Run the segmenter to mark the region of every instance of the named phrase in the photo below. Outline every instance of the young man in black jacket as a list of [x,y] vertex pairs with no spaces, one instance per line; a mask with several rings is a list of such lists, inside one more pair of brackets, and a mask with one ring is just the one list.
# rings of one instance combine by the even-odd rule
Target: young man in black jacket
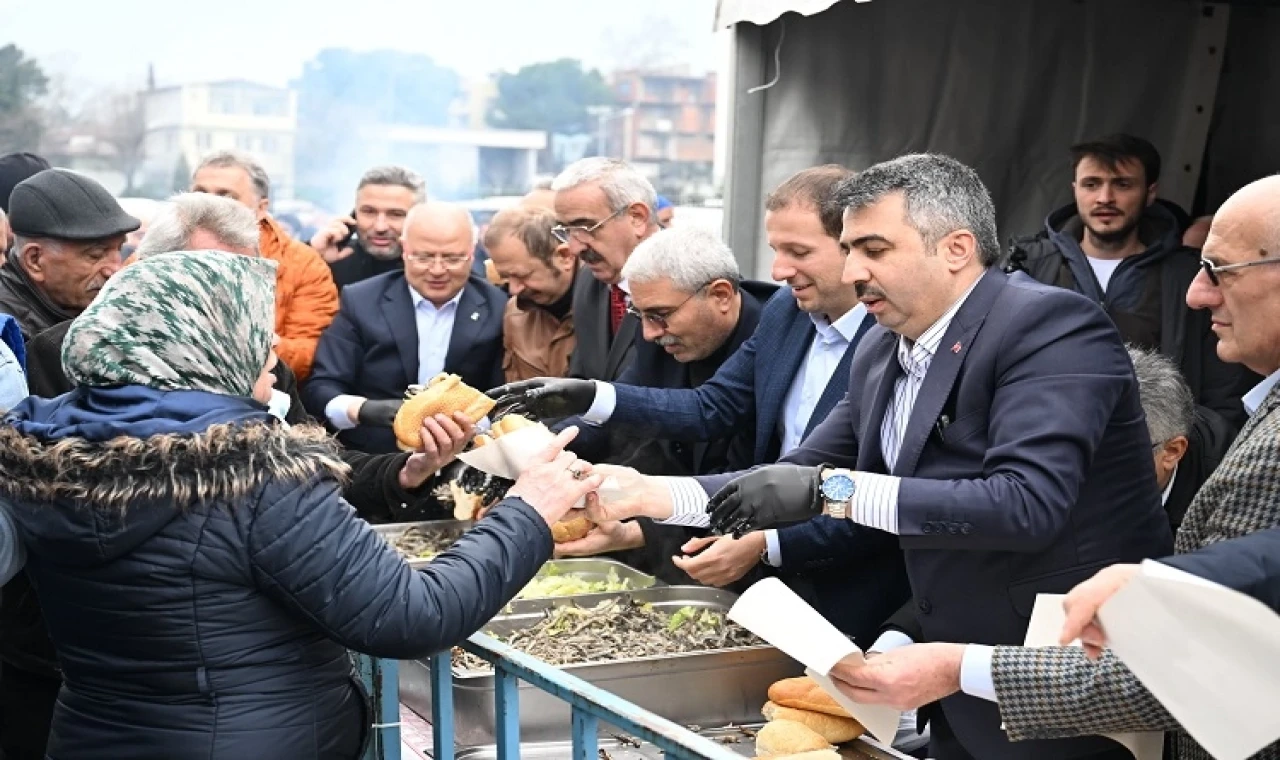
[[1156,199],[1161,162],[1157,149],[1141,137],[1119,134],[1072,146],[1074,203],[1048,214],[1045,230],[1033,236],[1014,240],[1006,256],[1006,270],[1020,269],[1041,282],[1074,290],[1099,303],[1109,314],[1127,343],[1156,350],[1173,360],[1190,387],[1202,414],[1220,415],[1235,432],[1246,419],[1240,398],[1258,379],[1240,367],[1219,360],[1208,311],[1190,309],[1184,301],[1191,282],[1199,271],[1199,251],[1181,244],[1184,213],[1172,204]]

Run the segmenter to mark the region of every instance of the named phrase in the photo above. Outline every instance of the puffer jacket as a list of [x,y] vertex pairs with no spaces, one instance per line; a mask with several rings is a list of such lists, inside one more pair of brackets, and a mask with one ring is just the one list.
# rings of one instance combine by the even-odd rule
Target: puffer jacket
[[276,332],[281,338],[276,350],[280,359],[290,366],[301,382],[309,376],[320,336],[332,321],[339,308],[338,291],[329,267],[319,255],[307,245],[291,237],[268,215],[259,222],[260,236],[259,246],[261,255],[278,262],[276,292]]
[[552,552],[550,532],[535,510],[517,499],[506,500],[455,546],[422,571],[413,571],[337,494],[344,468],[320,428],[275,426],[256,401],[191,391],[162,392],[130,385],[112,389],[80,389],[54,400],[27,399],[0,428],[0,496],[8,501],[28,554],[26,570],[37,589],[65,680],[55,711],[48,753],[53,760],[104,758],[243,760],[250,758],[357,758],[370,724],[365,698],[351,674],[347,648],[383,657],[419,658],[452,645],[476,630],[525,584]]

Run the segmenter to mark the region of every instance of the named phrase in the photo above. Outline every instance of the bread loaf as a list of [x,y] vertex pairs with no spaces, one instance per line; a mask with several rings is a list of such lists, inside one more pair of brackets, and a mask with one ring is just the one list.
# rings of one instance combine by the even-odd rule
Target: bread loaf
[[585,517],[577,517],[560,521],[551,526],[554,543],[563,543],[580,539],[586,536],[594,524]]
[[420,430],[423,420],[437,414],[443,414],[450,417],[455,413],[461,413],[474,425],[491,411],[496,402],[481,392],[463,383],[457,375],[442,373],[437,375],[421,390],[407,398],[399,410],[393,422],[393,430],[399,446],[406,450],[415,450],[422,445]]
[[772,757],[825,749],[835,749],[830,743],[814,730],[798,722],[787,720],[776,720],[766,723],[758,732],[756,738],[756,754],[762,757]]
[[853,719],[846,711],[812,679],[808,677],[798,677],[777,681],[768,688],[768,700],[779,706],[789,707]]
[[781,706],[767,701],[761,711],[767,721],[787,720],[803,724],[821,735],[826,741],[838,745],[852,740],[865,733],[865,729],[856,719],[836,716],[814,711]]
[[752,760],[843,760],[842,754],[832,749],[823,749],[785,755],[763,756],[757,756]]

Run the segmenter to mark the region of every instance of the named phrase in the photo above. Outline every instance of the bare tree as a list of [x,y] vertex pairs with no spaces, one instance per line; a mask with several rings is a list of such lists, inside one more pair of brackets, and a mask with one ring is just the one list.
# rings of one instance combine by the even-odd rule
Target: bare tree
[[147,130],[143,98],[137,92],[114,92],[104,94],[90,110],[87,120],[88,131],[103,144],[111,148],[111,161],[113,168],[121,173],[125,180],[124,196],[137,193],[135,182],[146,158],[145,149]]

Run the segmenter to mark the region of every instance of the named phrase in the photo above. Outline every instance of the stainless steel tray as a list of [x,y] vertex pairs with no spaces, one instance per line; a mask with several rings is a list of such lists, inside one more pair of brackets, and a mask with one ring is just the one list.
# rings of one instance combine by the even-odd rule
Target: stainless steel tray
[[[611,573],[620,581],[627,581],[630,585],[628,591],[647,589],[659,584],[654,576],[643,573],[619,561],[607,559],[589,558],[569,558],[547,561],[537,573],[537,577],[544,577],[548,575],[571,575],[587,581],[605,581]],[[581,606],[594,606],[594,603],[579,601],[585,599],[604,598],[620,592],[610,592],[601,594],[584,594],[555,597],[517,597],[507,608],[513,613],[543,609],[547,606],[545,599],[560,599],[577,600]]]
[[[413,522],[380,524],[372,526],[373,530],[380,535],[390,544],[397,538],[409,529],[417,527],[433,531],[456,533],[459,537],[474,525],[474,521],[450,520],[435,520]],[[406,558],[409,565],[415,568],[421,568],[431,560],[416,558]]]
[[[602,760],[665,760],[665,754],[653,744],[637,741],[616,732],[601,731],[598,743]],[[729,749],[745,757],[755,757],[753,731],[760,727],[758,723],[747,727],[748,732],[736,727],[701,730],[700,734],[720,743]],[[912,760],[909,756],[892,749],[886,748],[870,739],[861,738],[839,747],[840,755],[847,760]],[[569,760],[573,757],[571,741],[527,742],[521,741],[520,756],[532,760]],[[497,746],[491,744],[461,749],[456,754],[457,760],[497,760]]]
[[[769,685],[780,679],[800,675],[802,669],[796,662],[769,645],[564,666],[563,670],[624,699],[681,724],[713,726],[759,722]],[[703,607],[725,613],[736,597],[723,590],[700,587],[665,586],[621,594],[588,595],[538,601],[541,605],[495,618],[485,629],[500,632],[540,620],[542,609],[572,603],[589,606],[598,601],[623,596],[649,602],[660,608]],[[458,746],[475,746],[495,743],[494,685],[492,672],[454,670],[454,729]],[[524,682],[519,689],[522,742],[556,742],[570,739],[570,712],[568,704]],[[411,661],[400,664],[400,695],[402,703],[429,720],[431,713],[429,670],[424,662]],[[621,732],[606,725],[604,731]]]

